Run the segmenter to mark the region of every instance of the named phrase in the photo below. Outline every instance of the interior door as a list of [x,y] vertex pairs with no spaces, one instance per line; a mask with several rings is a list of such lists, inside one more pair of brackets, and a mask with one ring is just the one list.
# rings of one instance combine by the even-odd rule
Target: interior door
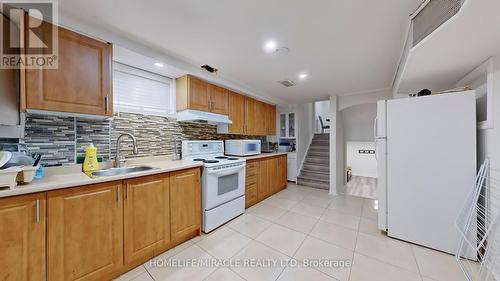
[[208,88],[209,90],[210,110],[211,112],[220,114],[227,115],[228,107],[228,95],[227,90],[221,87],[219,87],[215,85],[209,84]]

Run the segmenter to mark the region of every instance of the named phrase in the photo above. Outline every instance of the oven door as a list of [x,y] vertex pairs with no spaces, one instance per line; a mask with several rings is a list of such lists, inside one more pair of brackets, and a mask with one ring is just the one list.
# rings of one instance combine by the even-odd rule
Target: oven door
[[209,210],[242,196],[245,194],[245,165],[241,165],[222,169],[208,168],[205,171],[203,190],[202,194],[203,200],[203,207],[205,210]]
[[260,154],[261,152],[261,146],[260,142],[244,142],[243,145],[244,155],[253,155]]

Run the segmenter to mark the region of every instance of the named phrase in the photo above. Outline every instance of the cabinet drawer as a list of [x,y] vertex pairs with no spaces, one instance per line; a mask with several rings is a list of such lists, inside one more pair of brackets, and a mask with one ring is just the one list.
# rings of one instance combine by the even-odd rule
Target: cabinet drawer
[[256,168],[247,168],[246,170],[246,174],[247,178],[249,176],[256,176],[258,172],[258,169]]
[[254,185],[252,185],[252,187],[247,189],[245,195],[245,202],[246,208],[247,208],[255,204],[258,200],[257,191],[257,187]]
[[258,168],[258,161],[254,161],[250,162],[246,162],[248,163],[246,165],[247,169],[252,168]]
[[255,175],[253,176],[247,176],[246,179],[246,186],[253,185],[251,184],[256,184],[257,182],[257,176]]

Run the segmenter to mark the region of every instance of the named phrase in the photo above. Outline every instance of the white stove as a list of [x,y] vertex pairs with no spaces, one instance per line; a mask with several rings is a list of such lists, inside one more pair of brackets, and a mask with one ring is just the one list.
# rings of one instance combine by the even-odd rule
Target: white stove
[[223,141],[182,141],[182,158],[192,161],[203,162],[202,183],[202,230],[206,233],[211,231],[244,212],[245,202],[245,175],[246,159],[224,155],[224,145]]

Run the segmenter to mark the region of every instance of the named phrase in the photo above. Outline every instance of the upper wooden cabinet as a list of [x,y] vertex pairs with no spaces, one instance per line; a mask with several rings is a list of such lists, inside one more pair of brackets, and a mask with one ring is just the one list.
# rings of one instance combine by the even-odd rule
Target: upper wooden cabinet
[[152,176],[137,178],[125,181],[124,208],[124,252],[126,264],[132,264],[137,261],[141,261],[153,258],[155,251],[158,252],[170,242],[170,218],[169,179],[168,175],[154,175]]
[[189,75],[187,75],[176,79],[176,107],[178,112],[187,109],[191,109],[222,114],[227,114],[228,100],[227,90],[204,81]]
[[171,234],[172,241],[175,241],[193,232],[199,231],[201,224],[201,199],[200,176],[200,169],[197,168],[171,173],[170,178],[170,182]]
[[0,280],[24,281],[33,280],[46,280],[45,267],[45,259],[46,251],[45,247],[46,223],[45,215],[46,211],[46,204],[45,193],[34,194],[1,199],[0,200]]
[[255,135],[267,135],[267,121],[268,115],[266,112],[266,104],[260,101],[247,97],[245,99],[245,114],[246,134]]
[[229,133],[234,134],[245,134],[245,96],[229,91],[228,96],[228,113],[229,119],[233,122],[229,126]]
[[257,135],[259,136],[272,135],[276,135],[276,106],[265,103],[257,100],[231,91],[204,81],[190,75],[187,75],[176,79],[176,97],[177,111],[191,109],[227,115],[233,123],[229,125],[226,133],[235,134]]
[[228,91],[225,89],[215,85],[209,84],[208,88],[209,92],[210,103],[209,104],[209,109],[211,112],[226,115],[228,114]]
[[122,186],[120,181],[106,183],[47,192],[48,208],[47,215],[48,219],[47,240],[48,254],[48,280],[103,280],[112,279],[123,265],[123,205],[120,197]]
[[[52,111],[107,116],[111,116],[113,112],[112,107],[112,45],[77,33],[64,28],[58,27],[58,69],[26,69],[21,72],[22,87],[21,92],[21,104],[24,109]],[[46,34],[52,27],[51,23],[43,22],[42,28]]]
[[266,127],[267,135],[276,135],[276,106],[274,105],[266,104],[266,111],[267,115],[266,122]]

